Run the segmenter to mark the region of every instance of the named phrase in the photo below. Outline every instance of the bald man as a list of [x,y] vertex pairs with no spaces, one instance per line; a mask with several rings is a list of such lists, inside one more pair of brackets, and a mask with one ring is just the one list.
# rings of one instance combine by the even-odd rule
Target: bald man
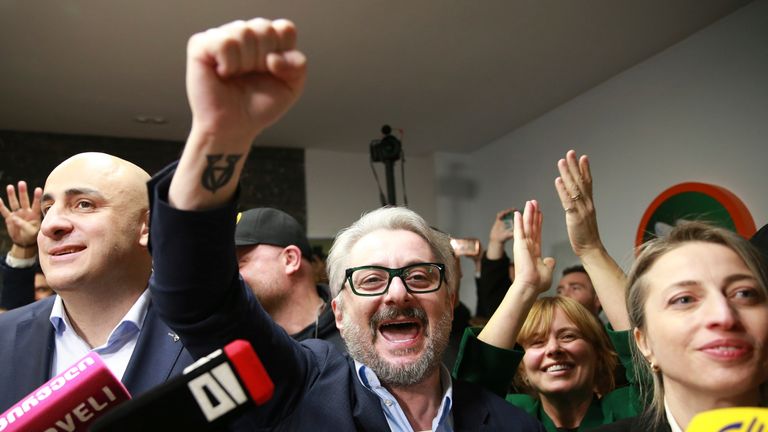
[[172,331],[154,313],[147,288],[152,270],[152,261],[147,249],[148,237],[148,201],[145,184],[150,177],[144,170],[129,162],[104,153],[82,153],[67,159],[54,169],[47,178],[41,199],[42,221],[37,239],[40,264],[51,287],[58,295],[0,314],[0,411],[3,411],[55,375],[63,371],[90,351],[98,352],[112,372],[123,381],[130,393],[135,396],[179,373],[192,362],[192,358]]

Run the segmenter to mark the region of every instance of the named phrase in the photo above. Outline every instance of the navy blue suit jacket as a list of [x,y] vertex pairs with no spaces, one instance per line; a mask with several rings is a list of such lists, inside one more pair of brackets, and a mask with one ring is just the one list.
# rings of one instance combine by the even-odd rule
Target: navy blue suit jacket
[[[50,375],[53,352],[55,347],[53,327],[49,319],[55,296],[0,314],[0,412],[4,411],[50,379]],[[180,374],[183,369],[194,361],[180,341],[169,335],[173,331],[158,318],[155,307],[151,301],[137,343],[122,380],[130,394],[134,397],[165,381],[172,376]]]
[[[151,221],[150,246],[154,261],[153,281],[150,288],[160,316],[180,336],[191,353],[197,357],[205,355],[234,339],[245,339],[251,343],[275,385],[274,396],[270,401],[249,411],[236,429],[268,428],[272,430],[301,431],[389,431],[379,398],[360,383],[352,360],[325,341],[318,340],[294,341],[268,316],[239,276],[234,243],[235,205],[199,212],[180,211],[167,205],[167,192],[172,171],[167,168],[150,182]],[[544,431],[537,420],[493,394],[472,384],[454,381],[452,411],[455,431]]]

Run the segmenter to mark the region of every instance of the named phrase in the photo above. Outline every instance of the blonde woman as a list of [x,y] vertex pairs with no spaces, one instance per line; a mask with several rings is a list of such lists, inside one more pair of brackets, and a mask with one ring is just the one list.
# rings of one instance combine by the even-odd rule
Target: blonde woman
[[765,266],[758,252],[744,239],[730,231],[696,222],[676,226],[666,237],[653,240],[644,245],[629,275],[627,303],[636,349],[635,363],[638,370],[652,376],[650,389],[644,389],[651,402],[642,415],[601,429],[605,431],[683,431],[697,413],[713,409],[740,406],[766,406],[766,382],[768,378],[768,298]]

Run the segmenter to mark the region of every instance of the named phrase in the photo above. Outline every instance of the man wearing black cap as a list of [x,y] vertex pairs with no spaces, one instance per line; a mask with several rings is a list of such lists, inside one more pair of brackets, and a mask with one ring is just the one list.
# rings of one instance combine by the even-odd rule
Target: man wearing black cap
[[346,350],[335,324],[334,316],[330,304],[330,291],[327,285],[315,284],[311,247],[302,227],[293,217],[280,210],[272,208],[256,208],[238,214],[235,235],[239,272],[273,320],[295,339],[299,341],[311,338],[325,339],[342,351]]

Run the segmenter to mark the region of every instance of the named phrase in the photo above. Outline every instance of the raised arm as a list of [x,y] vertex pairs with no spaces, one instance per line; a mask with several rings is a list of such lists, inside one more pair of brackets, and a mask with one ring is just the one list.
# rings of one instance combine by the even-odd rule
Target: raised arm
[[591,280],[604,311],[615,330],[629,330],[629,322],[625,299],[626,276],[623,271],[607,252],[599,236],[596,213],[593,198],[591,173],[587,156],[583,155],[578,159],[575,151],[571,150],[557,164],[560,175],[555,181],[555,186],[565,212],[566,226],[573,251],[579,257]]
[[269,20],[259,18],[247,21],[238,21],[194,35],[188,43],[186,85],[193,119],[191,131],[169,190],[169,203],[180,210],[195,210],[213,208],[228,202],[234,194],[241,172],[254,138],[267,127],[277,121],[292,105],[302,92],[306,73],[306,60],[304,55],[296,49],[296,31],[292,22],[285,20]]
[[536,200],[526,202],[523,214],[515,211],[514,218],[514,240],[513,251],[515,266],[515,279],[504,298],[501,304],[478,336],[479,340],[499,348],[512,349],[516,342],[517,336],[525,320],[532,305],[540,293],[545,292],[551,284],[553,268],[555,263],[553,258],[541,258],[541,229],[543,216],[538,207]]
[[250,342],[276,385],[272,401],[254,408],[249,415],[258,427],[270,429],[293,412],[309,384],[319,372],[322,361],[289,336],[271,319],[239,276],[234,241],[236,210],[235,194],[239,178],[253,139],[264,129],[278,120],[297,99],[302,89],[305,75],[305,57],[295,49],[296,33],[291,22],[255,19],[245,22],[239,21],[192,36],[188,45],[187,90],[193,117],[192,129],[178,165],[169,167],[156,175],[150,183],[150,246],[153,256],[153,274],[150,283],[152,306],[167,325],[179,336],[185,347],[195,357],[204,356],[234,339],[244,339]]
[[35,288],[34,283],[35,271],[34,267],[38,249],[37,244],[37,235],[39,231],[41,222],[40,201],[42,191],[40,187],[34,189],[32,201],[30,201],[26,182],[20,181],[18,185],[18,194],[13,185],[7,185],[7,193],[8,207],[0,197],[0,215],[4,218],[7,231],[12,244],[8,254],[8,258],[2,256],[0,265],[3,281],[0,299],[0,309],[7,310],[16,308],[31,303],[35,300]]
[[489,233],[489,241],[486,253],[486,257],[491,260],[497,260],[503,257],[505,253],[504,248],[507,241],[513,238],[513,229],[507,216],[514,213],[516,209],[512,208],[508,208],[497,213],[495,217],[494,222]]

